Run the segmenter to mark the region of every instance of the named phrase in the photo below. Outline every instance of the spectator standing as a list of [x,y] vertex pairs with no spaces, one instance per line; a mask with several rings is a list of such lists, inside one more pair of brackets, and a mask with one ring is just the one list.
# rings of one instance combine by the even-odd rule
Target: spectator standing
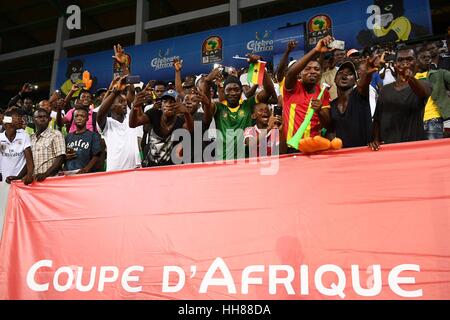
[[420,81],[414,78],[416,67],[416,59],[414,50],[410,48],[403,48],[398,50],[394,65],[395,71],[398,76],[396,82],[383,87],[379,96],[374,117],[373,132],[373,141],[369,146],[375,151],[379,149],[381,142],[388,143],[395,143],[421,140],[425,139],[425,134],[423,125],[424,109],[427,100],[431,93],[431,84],[427,81]]
[[49,124],[51,119],[50,115],[46,109],[39,108],[39,109],[35,111],[34,116],[36,131],[31,137],[32,152],[34,164],[34,177],[36,181],[43,181],[48,177],[56,175],[61,168],[65,158],[65,142],[62,133],[49,127]]

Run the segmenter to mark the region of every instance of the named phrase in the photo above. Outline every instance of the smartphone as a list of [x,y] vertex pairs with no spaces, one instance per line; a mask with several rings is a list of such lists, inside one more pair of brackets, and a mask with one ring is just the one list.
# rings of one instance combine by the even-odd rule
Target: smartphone
[[126,79],[126,84],[137,84],[141,82],[140,76],[138,75],[133,75],[135,76],[129,75]]
[[328,46],[328,48],[332,49],[345,50],[345,42],[341,40],[333,40]]
[[273,114],[276,116],[282,116],[282,107],[277,105],[274,105],[273,110]]
[[11,123],[12,123],[12,117],[10,116],[4,116],[3,121],[4,124]]
[[85,88],[86,86],[87,85],[83,82],[79,83],[77,83],[77,87],[80,88]]

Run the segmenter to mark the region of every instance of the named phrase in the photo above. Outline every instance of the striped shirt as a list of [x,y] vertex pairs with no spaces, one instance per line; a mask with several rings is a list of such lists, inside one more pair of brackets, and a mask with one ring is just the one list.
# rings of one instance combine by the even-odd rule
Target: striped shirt
[[57,157],[61,155],[65,155],[66,151],[64,138],[61,132],[50,128],[48,128],[43,132],[42,132],[38,138],[36,134],[31,135],[31,140],[32,150],[34,165],[34,174],[40,174],[44,173],[53,165],[54,161]]

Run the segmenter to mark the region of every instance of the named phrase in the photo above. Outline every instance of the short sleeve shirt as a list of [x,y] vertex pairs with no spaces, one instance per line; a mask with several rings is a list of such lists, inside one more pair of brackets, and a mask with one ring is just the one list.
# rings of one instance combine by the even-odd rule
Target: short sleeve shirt
[[18,130],[15,137],[12,142],[7,138],[5,132],[0,133],[0,172],[4,179],[9,176],[17,176],[23,168],[25,166],[26,162],[24,151],[27,148],[31,147],[31,142],[30,138],[26,132],[22,130]]
[[65,150],[66,150],[64,137],[61,132],[50,128],[48,128],[43,132],[41,133],[39,137],[37,137],[36,133],[31,136],[31,141],[34,165],[34,174],[40,174],[44,173],[53,165],[54,161],[57,157],[61,155],[65,155]]
[[216,103],[216,109],[214,117],[218,134],[217,141],[221,144],[222,148],[218,145],[216,151],[216,159],[235,159],[238,157],[244,157],[246,154],[238,155],[237,147],[243,146],[244,137],[243,133],[246,128],[252,126],[253,122],[251,117],[253,110],[253,108],[257,103],[255,96],[244,101],[236,108],[230,108],[226,105],[222,103]]
[[[284,87],[283,90],[283,127],[284,133],[288,141],[297,132],[304,120],[307,113],[309,104],[312,99],[317,99],[321,89],[320,89],[319,85],[315,85],[313,93],[308,93],[305,87],[301,81],[297,81],[293,89],[289,91]],[[317,113],[314,114],[305,132],[304,137],[313,137],[320,134],[322,128]],[[327,90],[325,91],[322,100],[323,106],[330,106],[330,96]]]
[[74,150],[76,154],[76,158],[71,160],[67,160],[65,164],[65,170],[71,171],[81,169],[85,167],[95,155],[101,154],[100,138],[99,134],[87,130],[80,134],[74,133],[70,133],[65,137],[66,143],[66,147]]

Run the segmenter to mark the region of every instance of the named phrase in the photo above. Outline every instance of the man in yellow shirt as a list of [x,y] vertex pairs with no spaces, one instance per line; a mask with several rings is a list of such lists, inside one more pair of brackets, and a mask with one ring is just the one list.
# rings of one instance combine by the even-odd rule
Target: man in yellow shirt
[[[424,128],[426,136],[428,140],[437,139],[442,139],[444,131],[443,126],[443,118],[441,114],[439,106],[433,98],[432,94],[428,99],[425,108],[423,122],[424,120]],[[415,74],[415,78],[420,80],[422,79],[429,80],[429,75],[432,61],[430,52],[424,49],[419,52],[417,56],[418,66],[419,72]],[[434,91],[437,88],[433,88]]]

